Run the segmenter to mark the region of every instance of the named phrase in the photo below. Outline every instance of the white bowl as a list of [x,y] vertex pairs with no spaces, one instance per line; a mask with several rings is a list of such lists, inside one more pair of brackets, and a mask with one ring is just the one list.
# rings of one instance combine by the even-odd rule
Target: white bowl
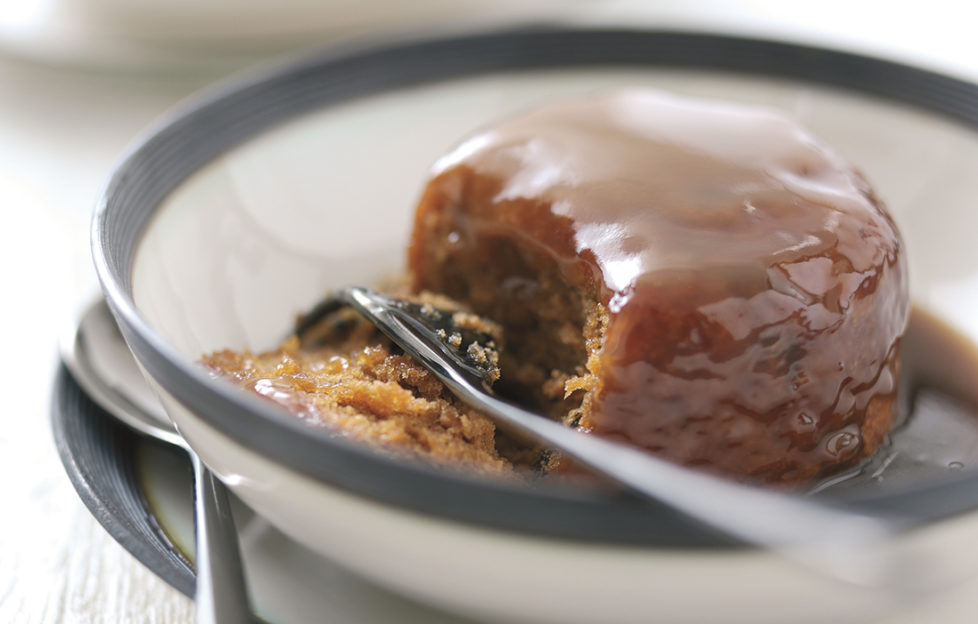
[[[599,489],[560,487],[532,488],[486,481],[392,460],[298,422],[273,406],[209,377],[195,362],[208,350],[270,348],[283,337],[295,317],[333,286],[371,282],[401,270],[413,207],[430,165],[460,137],[491,119],[547,98],[624,86],[641,86],[781,108],[860,166],[890,207],[907,240],[913,297],[972,338],[978,338],[978,256],[965,232],[978,226],[978,133],[978,86],[882,61],[786,44],[685,33],[523,29],[514,31],[320,55],[211,92],[183,107],[133,149],[115,173],[95,214],[93,247],[100,280],[130,345],[181,432],[210,467],[248,504],[291,537],[387,587],[454,611],[494,618],[547,622],[730,621],[860,621],[894,611],[949,584],[978,575],[978,561],[960,547],[978,538],[978,513],[961,513],[908,532],[893,545],[894,562],[906,555],[923,556],[927,582],[896,589],[845,585],[761,551],[735,547],[666,509]],[[967,474],[869,502],[907,508],[938,496],[960,513],[978,504],[976,479]]]

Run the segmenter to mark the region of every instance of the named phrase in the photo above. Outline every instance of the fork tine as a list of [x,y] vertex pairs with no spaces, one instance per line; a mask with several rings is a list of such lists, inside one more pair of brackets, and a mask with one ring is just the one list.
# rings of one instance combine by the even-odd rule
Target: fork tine
[[386,296],[366,288],[352,286],[333,291],[296,322],[294,332],[301,340],[326,318],[346,307],[353,308],[409,354],[413,351],[403,343],[410,336],[442,354],[449,364],[478,385],[487,388],[499,378],[498,348],[494,335],[479,329],[481,319],[474,315],[446,310],[427,302],[419,303]]

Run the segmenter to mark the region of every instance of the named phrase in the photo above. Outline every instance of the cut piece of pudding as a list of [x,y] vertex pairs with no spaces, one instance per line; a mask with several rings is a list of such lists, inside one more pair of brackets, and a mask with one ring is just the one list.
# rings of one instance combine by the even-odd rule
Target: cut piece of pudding
[[675,461],[743,479],[788,484],[809,480],[873,454],[893,422],[899,361],[898,345],[909,315],[903,246],[894,224],[864,178],[845,161],[789,119],[764,110],[670,97],[652,91],[628,91],[552,104],[500,121],[467,139],[439,161],[419,203],[408,256],[413,289],[441,292],[502,324],[506,333],[500,388],[546,414],[586,432],[629,443]]
[[[433,374],[394,346],[374,327],[348,307],[326,318],[304,334],[302,344],[294,335],[274,350],[258,354],[242,351],[225,350],[206,355],[201,362],[215,374],[283,407],[303,421],[398,456],[418,459],[463,471],[510,478],[517,476],[509,459],[500,456],[496,449],[495,426],[488,418],[458,401]],[[498,338],[498,328],[469,313],[460,321]],[[425,296],[421,300],[451,311],[456,306],[441,298]]]

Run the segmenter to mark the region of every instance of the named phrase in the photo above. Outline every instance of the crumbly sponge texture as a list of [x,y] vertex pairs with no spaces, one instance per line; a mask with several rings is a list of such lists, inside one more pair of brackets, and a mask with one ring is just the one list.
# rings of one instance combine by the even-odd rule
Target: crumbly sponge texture
[[[599,346],[592,333],[600,324],[589,321],[599,311],[595,292],[587,287],[587,275],[580,274],[576,286],[567,283],[566,267],[560,267],[545,247],[514,238],[505,221],[521,219],[524,212],[550,208],[520,201],[489,209],[489,200],[498,190],[493,183],[460,171],[436,178],[427,187],[418,207],[408,260],[410,284],[413,290],[439,292],[471,308],[477,314],[494,320],[504,328],[507,344],[500,354],[502,375],[496,390],[552,418],[570,423],[569,414],[580,408],[584,386],[579,379],[587,376],[588,351]],[[486,230],[475,234],[457,226],[458,204],[467,200],[466,212],[490,211],[501,221],[499,231]],[[528,240],[538,240],[554,233],[543,231],[526,233]],[[559,231],[557,238],[568,235]]]
[[512,464],[496,452],[494,424],[481,414],[458,402],[431,373],[408,356],[402,354],[365,322],[350,317],[345,327],[343,340],[316,347],[301,344],[294,336],[275,350],[259,354],[226,350],[207,355],[202,362],[214,373],[282,406],[311,424],[325,428],[339,436],[367,443],[395,455],[415,458],[440,465],[495,476],[514,475]]

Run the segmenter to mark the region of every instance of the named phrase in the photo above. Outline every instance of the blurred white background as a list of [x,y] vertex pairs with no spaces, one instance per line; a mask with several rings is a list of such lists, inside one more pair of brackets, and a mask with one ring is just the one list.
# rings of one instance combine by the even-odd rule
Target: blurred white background
[[[159,114],[193,91],[233,70],[305,46],[337,42],[361,35],[379,36],[389,27],[441,30],[523,20],[662,26],[750,34],[815,43],[882,55],[978,80],[978,39],[967,3],[945,0],[924,3],[744,0],[659,1],[589,0],[532,2],[341,0],[0,0],[0,215],[0,268],[8,302],[0,316],[0,377],[5,391],[0,417],[0,485],[5,501],[0,521],[0,622],[180,622],[192,619],[189,601],[153,576],[112,541],[78,500],[54,451],[49,424],[49,393],[56,362],[56,338],[78,303],[96,290],[88,247],[88,220],[97,193],[124,147]],[[973,622],[973,586],[899,619],[900,624],[919,621]]]

